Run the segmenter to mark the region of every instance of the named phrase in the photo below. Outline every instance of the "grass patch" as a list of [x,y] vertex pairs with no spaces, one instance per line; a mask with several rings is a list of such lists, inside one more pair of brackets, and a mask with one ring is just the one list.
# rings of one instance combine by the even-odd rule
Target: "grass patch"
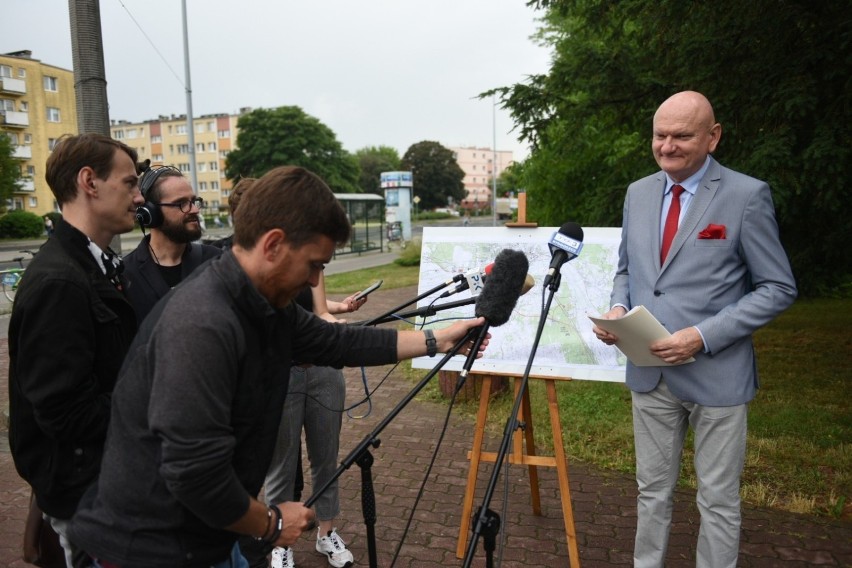
[[[850,412],[848,391],[852,366],[852,335],[848,331],[848,322],[852,313],[852,299],[801,300],[755,336],[761,387],[750,407],[747,453],[741,490],[744,501],[753,505],[812,515],[852,519],[852,446],[852,416]],[[634,473],[634,456],[630,392],[623,384],[583,381],[565,381],[556,384],[566,449],[569,457],[611,470]],[[530,391],[536,442],[539,453],[551,453],[552,443],[545,389],[542,381],[531,380]],[[501,435],[513,402],[510,391],[494,398],[489,409],[488,428],[493,435]],[[680,486],[695,488],[691,431],[684,447]],[[436,380],[432,380],[417,398],[446,404]],[[457,402],[456,411],[473,419],[478,408],[478,401]],[[422,372],[404,364],[400,367],[414,383],[422,378]]]

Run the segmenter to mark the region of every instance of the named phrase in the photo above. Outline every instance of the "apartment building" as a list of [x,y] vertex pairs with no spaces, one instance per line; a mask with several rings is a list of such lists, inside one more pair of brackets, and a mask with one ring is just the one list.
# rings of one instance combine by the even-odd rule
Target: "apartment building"
[[513,151],[500,151],[494,152],[491,148],[471,147],[450,147],[460,168],[464,171],[465,176],[463,181],[467,195],[460,205],[466,209],[482,209],[490,207],[491,201],[492,176],[498,177],[506,168],[513,163]]
[[[237,122],[240,116],[252,109],[243,107],[237,115],[222,114],[206,115],[194,118],[194,149],[196,168],[197,195],[204,199],[208,211],[226,210],[232,183],[225,178],[225,159],[229,152],[236,147],[237,131]],[[192,160],[187,120],[185,115],[172,115],[137,123],[120,120],[111,121],[110,131],[113,138],[123,142],[138,152],[140,160],[149,159],[153,165],[167,165],[176,167],[190,177]]]
[[23,179],[20,189],[13,194],[6,205],[9,210],[20,209],[42,215],[59,209],[44,178],[46,160],[57,140],[64,134],[74,134],[78,133],[73,71],[46,64],[32,57],[31,50],[0,54],[0,134],[10,137],[14,147],[14,156],[19,162]]

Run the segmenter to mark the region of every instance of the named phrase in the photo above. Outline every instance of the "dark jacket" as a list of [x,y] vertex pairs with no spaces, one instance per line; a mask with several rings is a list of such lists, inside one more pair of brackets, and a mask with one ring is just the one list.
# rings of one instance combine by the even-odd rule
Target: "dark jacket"
[[126,568],[147,567],[208,566],[226,558],[238,535],[223,529],[247,513],[251,497],[259,493],[269,466],[286,396],[291,360],[334,366],[389,363],[396,360],[396,331],[338,325],[321,320],[292,303],[283,310],[275,310],[257,291],[230,251],[199,269],[158,303],[142,325],[126,359],[114,396],[110,432],[101,476],[81,504],[70,526],[71,540],[91,554]]
[[87,237],[66,222],[58,221],[54,234],[41,248],[26,270],[17,292],[9,327],[9,370],[10,444],[17,471],[33,488],[40,508],[50,516],[67,519],[71,517],[84,490],[98,475],[110,412],[110,399],[122,362],[136,331],[136,320],[132,307],[122,294],[104,275],[89,251]]
[[[149,246],[150,234],[142,239],[137,247],[124,258],[125,270],[125,275],[128,282],[125,293],[135,310],[139,323],[145,318],[160,298],[166,295],[170,289],[151,255]],[[213,246],[202,244],[192,243],[187,246],[182,258],[181,267],[181,281],[207,260],[218,257],[222,254],[222,250]]]

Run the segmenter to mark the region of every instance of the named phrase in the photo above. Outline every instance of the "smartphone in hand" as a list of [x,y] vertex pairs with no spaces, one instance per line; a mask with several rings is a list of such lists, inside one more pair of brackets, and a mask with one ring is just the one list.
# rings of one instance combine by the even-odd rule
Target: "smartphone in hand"
[[358,301],[367,296],[371,293],[379,288],[382,284],[384,280],[379,280],[366,289],[357,294],[353,299],[356,301]]

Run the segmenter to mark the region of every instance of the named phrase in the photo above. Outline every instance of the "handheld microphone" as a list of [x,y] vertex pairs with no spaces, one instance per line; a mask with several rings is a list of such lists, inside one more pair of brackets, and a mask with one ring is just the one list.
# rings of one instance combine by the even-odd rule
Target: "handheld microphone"
[[497,257],[487,283],[482,292],[476,299],[475,316],[485,318],[485,324],[479,328],[472,329],[463,341],[469,340],[471,335],[479,331],[458,378],[457,389],[461,388],[477,356],[480,347],[485,338],[490,327],[503,325],[508,321],[512,312],[515,307],[527,280],[529,265],[526,255],[522,252],[504,248]]
[[[471,271],[464,274],[465,280],[460,283],[455,287],[441,294],[437,299],[445,298],[465,290],[470,289],[472,298],[476,298],[482,292],[496,263],[491,263],[486,266],[482,272],[476,271]],[[535,286],[535,278],[528,273],[525,277],[521,293],[522,296]]]
[[552,258],[548,271],[543,283],[543,287],[547,287],[561,269],[562,265],[576,257],[580,254],[583,244],[583,230],[578,224],[571,222],[567,222],[562,225],[558,231],[554,233],[549,242]]
[[454,278],[460,279],[459,284],[441,294],[437,299],[445,298],[470,288],[472,296],[478,296],[484,287],[486,276],[493,270],[494,262],[485,267],[482,271],[476,270],[469,271],[458,275]]

